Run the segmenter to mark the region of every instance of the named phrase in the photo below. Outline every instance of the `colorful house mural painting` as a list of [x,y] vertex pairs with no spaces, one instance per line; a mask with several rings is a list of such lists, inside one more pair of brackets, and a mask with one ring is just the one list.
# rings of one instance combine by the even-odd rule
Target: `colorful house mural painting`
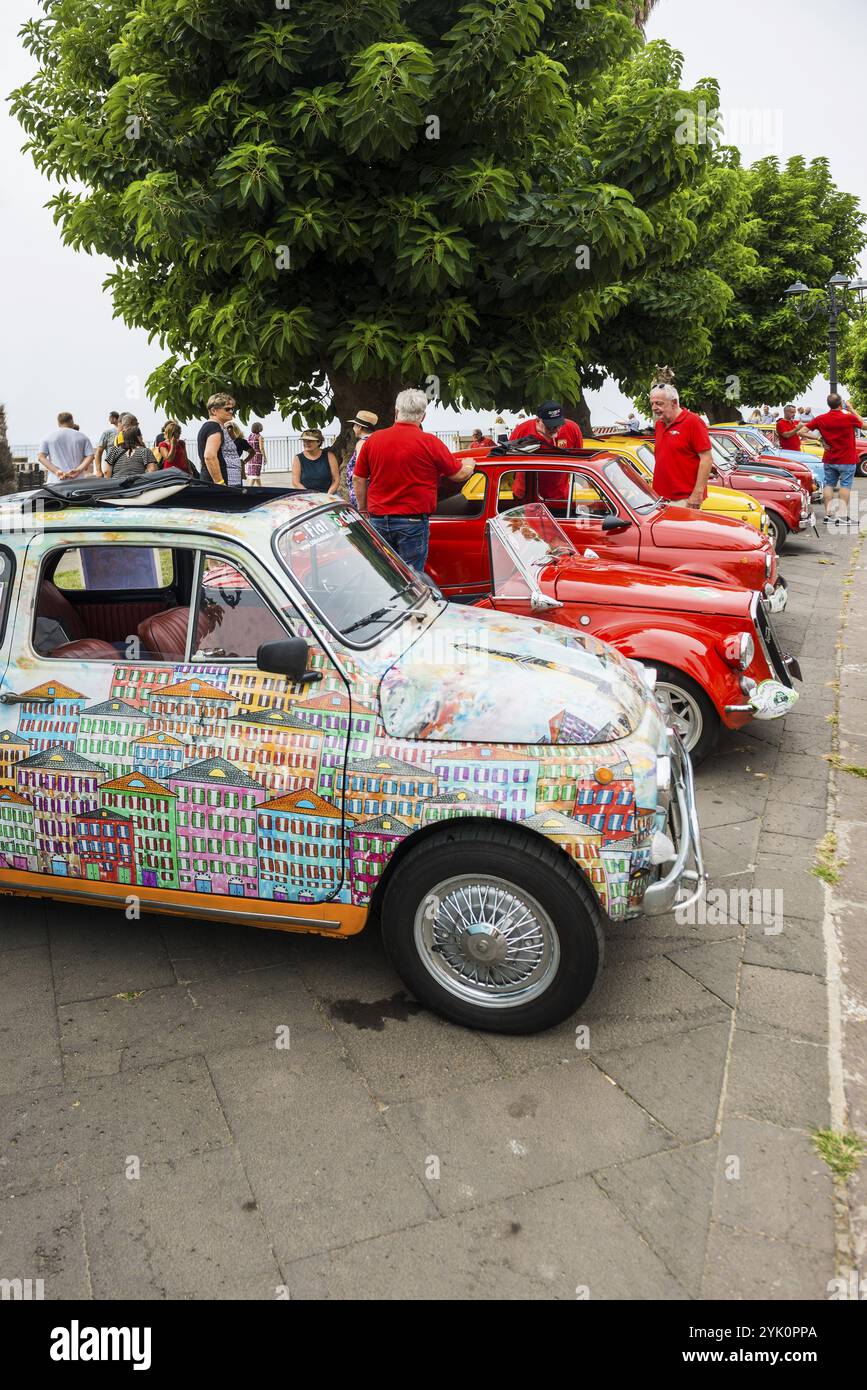
[[120,699],[139,708],[146,708],[151,694],[154,690],[175,684],[175,677],[172,667],[167,665],[152,665],[132,662],[115,666],[109,692],[109,699]]
[[399,841],[411,832],[411,827],[405,822],[393,816],[381,816],[356,823],[349,832],[352,903],[367,904]]
[[503,817],[503,807],[492,802],[487,802],[476,796],[469,790],[443,793],[423,802],[421,808],[421,826],[444,820],[477,815],[498,818]]
[[[31,799],[34,809],[34,833],[36,850],[39,856],[48,859],[71,859],[75,852],[75,824],[81,815],[93,809],[98,801],[99,788],[108,776],[106,769],[64,747],[42,751],[18,764],[16,772],[18,793]],[[76,866],[67,863],[66,872],[73,872]]]
[[[297,901],[321,901],[331,896],[340,885],[343,873],[343,819],[339,808],[310,791],[301,790],[267,802],[258,810],[259,881],[261,897]],[[347,827],[351,829],[351,821],[347,817]]]
[[86,696],[59,683],[47,682],[24,693],[21,698],[18,726],[18,736],[27,739],[33,752],[39,752],[59,746],[74,751],[79,725],[80,712],[87,704]]
[[257,809],[267,798],[267,788],[225,759],[215,758],[190,764],[169,780],[169,787],[177,798],[177,845],[179,882],[181,887],[201,892],[246,896],[258,894],[257,838]]
[[324,736],[317,731],[302,724],[293,716],[280,709],[239,709],[228,721],[226,747],[228,760],[261,782],[271,792],[289,793],[302,787],[318,790]]
[[99,802],[101,811],[112,811],[131,821],[138,883],[143,887],[178,888],[176,806],[176,793],[166,785],[135,773],[105,783],[100,789]]
[[148,715],[143,711],[118,698],[84,708],[81,712],[75,750],[82,756],[110,764],[116,776],[122,776],[134,770],[134,743],[148,728]]
[[33,753],[33,749],[27,740],[9,730],[4,730],[0,735],[0,788],[7,788],[14,791],[16,784],[16,768],[18,764]]
[[438,788],[437,778],[429,766],[388,758],[356,760],[338,772],[338,792],[345,800],[346,809],[349,815],[368,819],[384,815],[396,816],[405,821],[417,821],[421,818],[423,802],[436,795]]
[[36,854],[34,827],[34,810],[32,802],[27,797],[7,788],[0,791],[0,861],[5,867],[30,871],[35,868]]
[[158,781],[167,781],[172,774],[181,770],[187,757],[187,745],[180,739],[164,733],[156,733],[143,736],[135,741],[132,748],[133,760],[133,771],[148,778]]
[[83,876],[87,879],[129,884],[135,883],[134,842],[134,830],[132,822],[115,811],[96,809],[75,822],[76,850],[80,861]]
[[432,769],[438,779],[442,791],[470,791],[481,800],[503,807],[506,818],[518,820],[535,813],[539,764],[537,759],[529,759],[498,745],[477,745],[471,757],[462,749],[432,755]]

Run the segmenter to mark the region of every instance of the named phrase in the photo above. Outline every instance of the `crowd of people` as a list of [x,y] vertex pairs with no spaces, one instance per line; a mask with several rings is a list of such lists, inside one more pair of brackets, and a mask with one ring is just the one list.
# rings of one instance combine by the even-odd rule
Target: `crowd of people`
[[[474,457],[457,457],[436,435],[421,429],[429,404],[426,392],[408,388],[395,398],[394,423],[381,428],[377,413],[361,409],[350,421],[355,443],[344,476],[349,499],[411,567],[423,569],[428,549],[429,517],[436,508],[440,482],[463,483],[475,469]],[[119,478],[174,468],[219,487],[259,486],[266,459],[261,422],[253,423],[247,436],[236,422],[236,403],[229,393],[217,392],[207,402],[208,417],[198,430],[195,461],[189,458],[178,421],[167,420],[152,446],[146,443],[136,416],[112,411],[95,449],[68,411],[58,415],[58,429],[44,439],[37,457],[48,475],[71,480],[93,470],[98,476]],[[654,486],[661,497],[695,509],[705,500],[712,463],[711,445],[705,418],[682,407],[676,388],[662,382],[651,389],[650,400],[655,436]],[[780,447],[799,451],[803,437],[819,439],[824,445],[826,515],[837,490],[846,508],[857,462],[856,436],[865,423],[837,393],[831,393],[827,412],[815,417],[810,407],[785,406],[777,416],[765,405],[751,413],[751,422],[773,424]],[[300,449],[291,463],[291,486],[333,495],[341,488],[340,462],[319,428],[304,429]],[[543,445],[572,450],[583,447],[582,432],[557,401],[548,400],[511,430],[510,439],[536,439]],[[562,498],[569,475],[546,471],[540,484],[542,500]],[[473,449],[493,446],[493,437],[476,428],[470,441]],[[635,433],[644,428],[634,410],[623,424]],[[515,501],[520,501],[521,474],[514,484]],[[497,417],[498,440],[506,433]]]

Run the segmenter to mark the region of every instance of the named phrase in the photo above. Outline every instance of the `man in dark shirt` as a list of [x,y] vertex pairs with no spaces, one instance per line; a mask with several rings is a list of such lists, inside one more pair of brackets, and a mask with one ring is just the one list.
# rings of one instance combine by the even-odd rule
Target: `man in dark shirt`
[[424,570],[429,542],[429,515],[436,509],[438,481],[442,476],[461,483],[474,472],[474,460],[459,461],[439,438],[422,431],[421,425],[428,403],[426,393],[415,388],[400,392],[395,401],[395,424],[374,434],[367,440],[355,467],[354,484],[359,510],[408,565],[420,572]]

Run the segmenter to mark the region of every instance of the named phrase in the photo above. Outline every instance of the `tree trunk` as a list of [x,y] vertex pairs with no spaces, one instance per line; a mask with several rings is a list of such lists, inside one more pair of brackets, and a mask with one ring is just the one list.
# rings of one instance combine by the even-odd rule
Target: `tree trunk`
[[361,409],[372,412],[379,417],[378,429],[394,424],[394,405],[397,394],[405,385],[400,375],[368,381],[355,381],[347,374],[335,369],[327,369],[332,393],[331,412],[340,420],[341,430],[332,447],[337,454],[340,466],[341,486],[345,491],[345,468],[355,444],[352,428],[347,422]]
[[693,407],[697,413],[702,413],[706,414],[711,424],[735,421],[742,422],[741,410],[730,400],[714,398],[703,398]]
[[592,427],[589,406],[582,392],[577,402],[563,402],[563,407],[566,417],[576,422],[579,426],[585,438],[592,435]]

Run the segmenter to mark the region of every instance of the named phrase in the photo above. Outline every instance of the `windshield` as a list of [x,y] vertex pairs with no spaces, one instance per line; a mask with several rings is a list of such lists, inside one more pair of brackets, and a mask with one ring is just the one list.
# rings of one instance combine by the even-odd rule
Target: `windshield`
[[659,500],[633,463],[624,458],[619,458],[604,464],[603,471],[605,477],[630,508],[643,515],[656,509]]
[[286,529],[276,541],[280,558],[334,632],[358,645],[369,643],[390,626],[404,618],[430,591],[420,578],[394,554],[351,508],[339,506],[314,513]]
[[765,451],[769,446],[774,447],[775,441],[773,436],[763,434],[759,431],[751,429],[746,429],[741,432],[742,437],[752,448],[761,452]]
[[563,557],[575,555],[577,551],[567,536],[543,504],[537,502],[513,508],[492,519],[489,524],[493,586],[495,594],[502,598],[526,598],[538,588],[537,570]]
[[711,435],[711,447],[713,462],[715,466],[723,471],[730,471],[732,466],[732,460],[726,451],[721,441],[715,437]]

